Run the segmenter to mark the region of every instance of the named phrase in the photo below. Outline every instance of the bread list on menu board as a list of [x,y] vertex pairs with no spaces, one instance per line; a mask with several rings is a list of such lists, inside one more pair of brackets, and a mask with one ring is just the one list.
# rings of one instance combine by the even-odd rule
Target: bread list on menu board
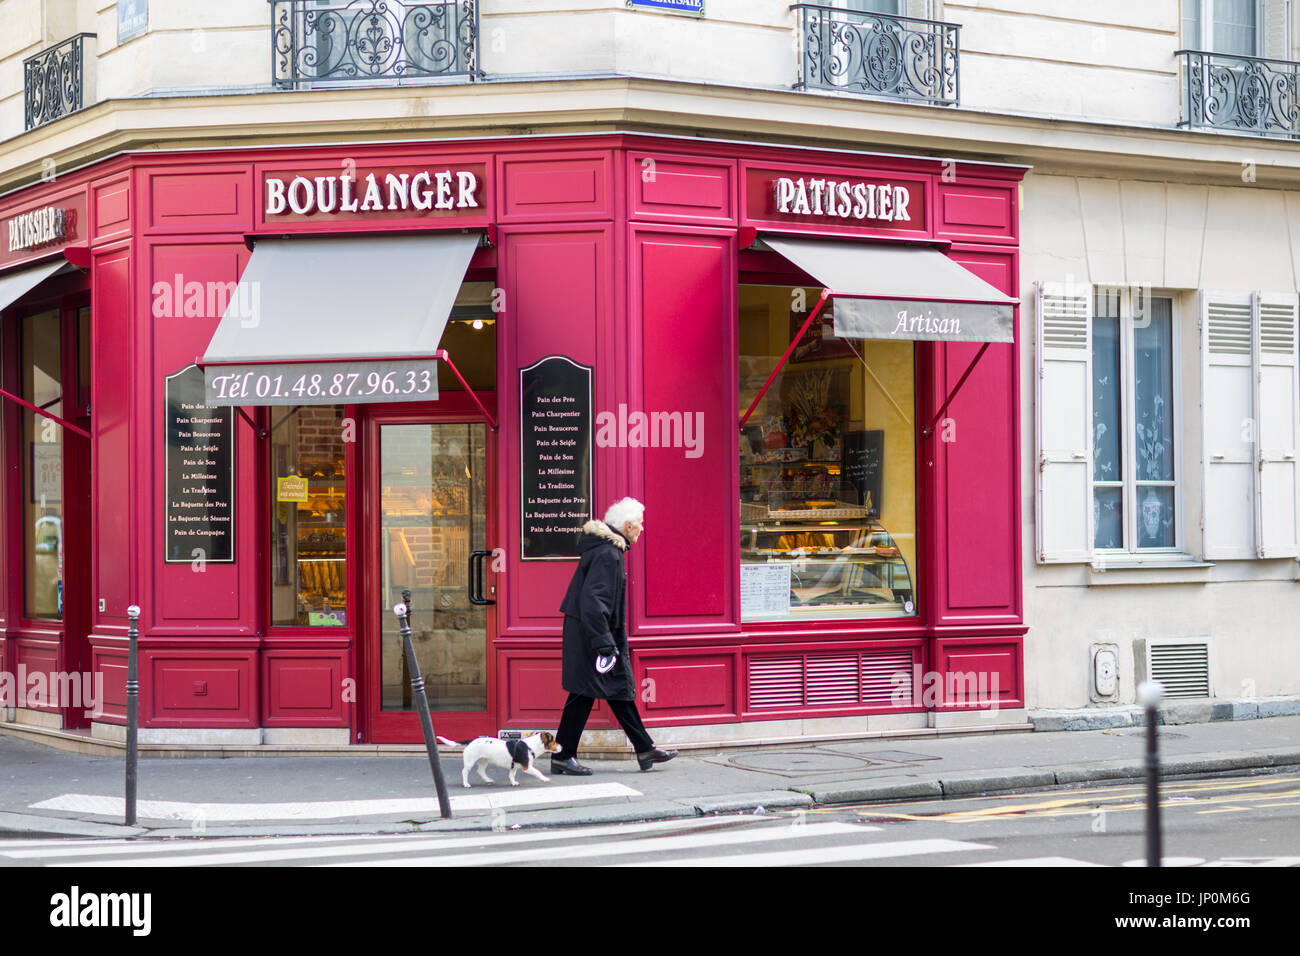
[[194,365],[166,378],[167,447],[166,452],[166,563],[212,562],[227,563],[234,561],[233,434],[233,409],[204,405],[204,377]]
[[591,517],[591,369],[562,356],[552,356],[520,371],[520,394],[522,559],[562,559],[578,557],[577,546],[583,524]]

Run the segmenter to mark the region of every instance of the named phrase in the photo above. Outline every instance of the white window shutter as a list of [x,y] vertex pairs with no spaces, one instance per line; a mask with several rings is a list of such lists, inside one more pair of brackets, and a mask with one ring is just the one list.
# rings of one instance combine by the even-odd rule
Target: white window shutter
[[1255,445],[1256,538],[1258,556],[1262,558],[1293,557],[1300,555],[1300,475],[1297,471],[1297,449],[1300,444],[1300,385],[1297,380],[1298,358],[1297,326],[1298,302],[1296,294],[1261,293],[1256,296],[1255,374],[1254,379],[1257,430]]
[[1037,450],[1036,495],[1036,532],[1037,558],[1040,563],[1079,563],[1092,561],[1093,530],[1092,457],[1092,286],[1040,283],[1036,285],[1036,373],[1035,407]]
[[1255,558],[1255,482],[1253,358],[1254,341],[1253,298],[1250,294],[1210,292],[1201,292],[1202,428],[1202,510],[1203,556],[1208,559]]

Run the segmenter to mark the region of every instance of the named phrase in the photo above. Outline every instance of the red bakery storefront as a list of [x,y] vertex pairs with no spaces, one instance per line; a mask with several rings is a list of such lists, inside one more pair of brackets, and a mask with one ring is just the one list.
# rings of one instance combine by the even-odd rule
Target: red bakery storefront
[[[555,726],[561,705],[559,600],[573,568],[578,527],[624,494],[647,504],[646,532],[629,556],[630,635],[643,715],[662,741],[761,739],[942,726],[985,711],[1023,708],[1017,269],[1019,166],[622,134],[582,136],[125,155],[0,198],[4,506],[0,511],[0,672],[47,675],[46,693],[0,703],[0,717],[119,738],[124,721],[127,606],[140,605],[142,740],[183,743],[407,742],[421,739],[393,607],[409,591],[415,642],[439,732],[452,737]],[[103,675],[103,699],[95,712],[52,691],[69,671]],[[589,728],[616,726],[599,708]]]

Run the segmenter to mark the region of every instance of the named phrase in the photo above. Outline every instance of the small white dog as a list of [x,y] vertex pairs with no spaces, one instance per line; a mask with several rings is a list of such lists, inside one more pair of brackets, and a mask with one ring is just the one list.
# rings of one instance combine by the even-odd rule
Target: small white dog
[[[481,779],[485,782],[493,782],[486,772],[486,767],[490,765],[509,770],[509,781],[512,786],[519,786],[516,775],[520,769],[544,782],[550,781],[534,764],[535,758],[545,752],[557,752],[561,749],[555,740],[554,735],[548,732],[539,732],[516,739],[507,740],[491,737],[480,737],[464,744],[462,784],[467,788],[472,787],[469,778],[471,769],[476,768]],[[439,736],[438,740],[446,746],[460,746],[457,742]]]

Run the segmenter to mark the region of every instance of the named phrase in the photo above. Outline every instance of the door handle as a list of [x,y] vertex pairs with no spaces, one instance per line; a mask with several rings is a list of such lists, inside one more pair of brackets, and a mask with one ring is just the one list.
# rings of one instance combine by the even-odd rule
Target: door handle
[[472,605],[481,606],[495,605],[495,600],[484,598],[483,594],[484,574],[483,560],[492,555],[493,551],[479,550],[471,553],[469,560],[468,575],[468,599]]

